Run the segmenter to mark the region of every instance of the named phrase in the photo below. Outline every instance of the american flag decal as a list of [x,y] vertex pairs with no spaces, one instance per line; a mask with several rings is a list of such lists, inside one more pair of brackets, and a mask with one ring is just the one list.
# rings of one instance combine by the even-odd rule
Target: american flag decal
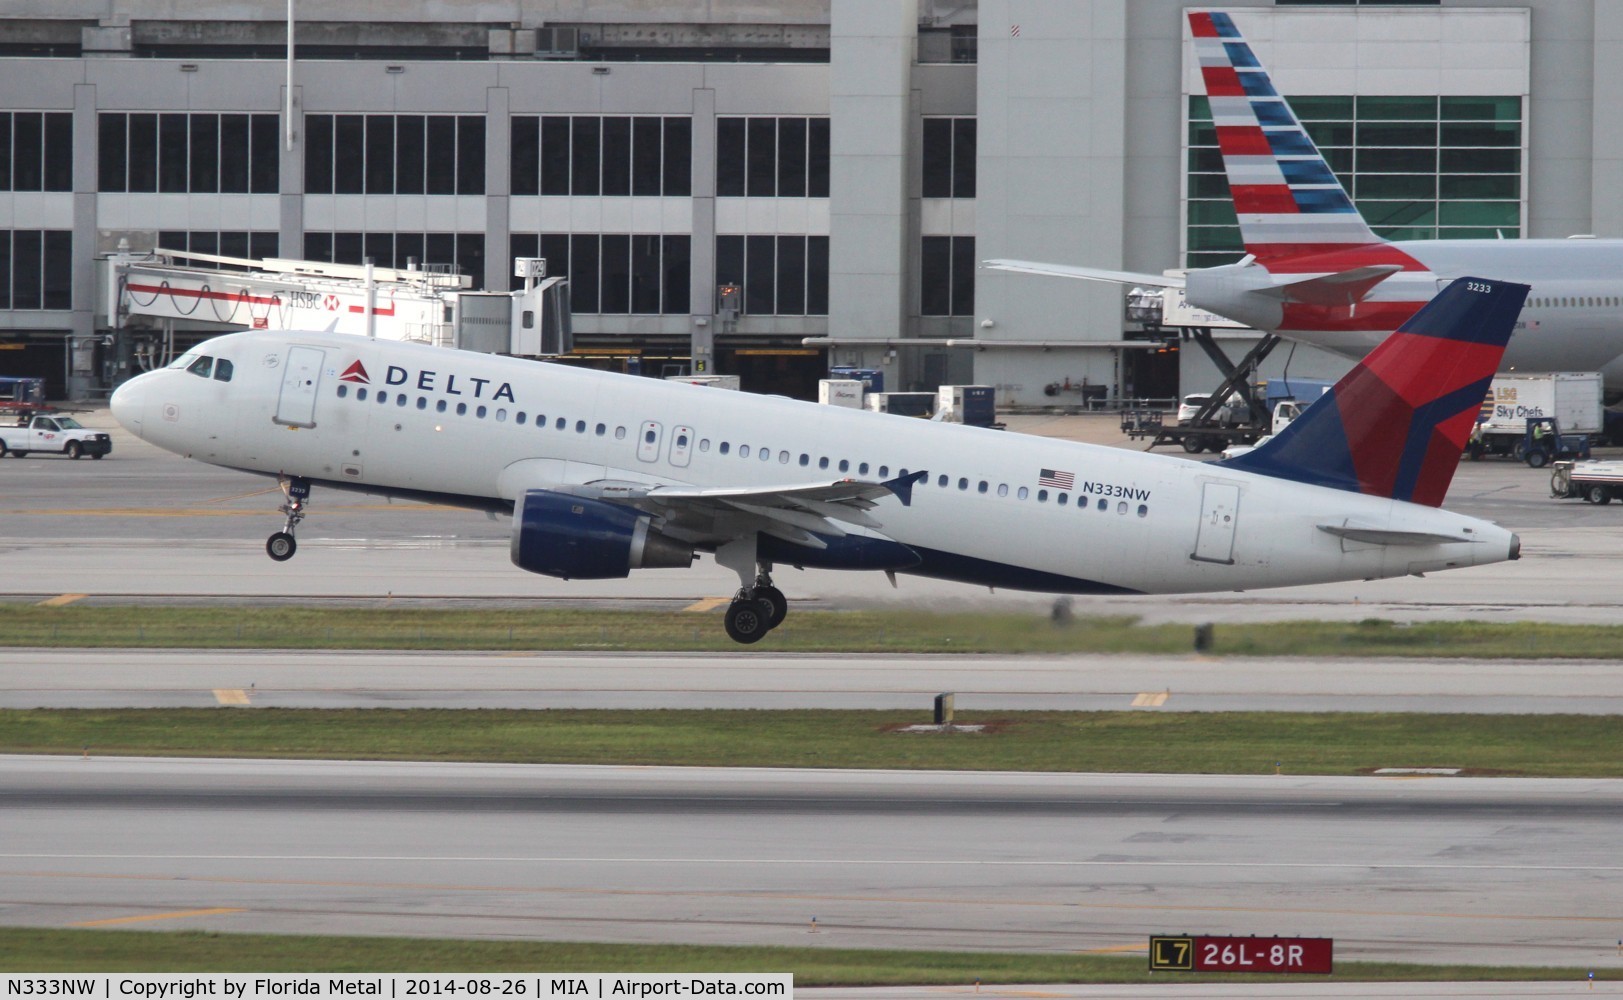
[[1071,490],[1074,486],[1074,474],[1067,472],[1044,468],[1040,470],[1038,481],[1040,486],[1052,487],[1058,489]]

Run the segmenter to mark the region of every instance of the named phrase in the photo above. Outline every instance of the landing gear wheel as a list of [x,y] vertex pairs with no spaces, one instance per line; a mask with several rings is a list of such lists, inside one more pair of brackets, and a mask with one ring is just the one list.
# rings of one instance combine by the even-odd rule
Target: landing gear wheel
[[267,554],[274,560],[279,562],[288,560],[296,553],[297,544],[294,535],[285,531],[272,534],[268,539],[266,545]]
[[765,636],[770,629],[768,622],[770,612],[761,602],[750,599],[732,601],[725,614],[724,626],[729,637],[740,644],[753,644]]
[[1606,504],[1610,502],[1611,496],[1607,486],[1596,484],[1588,487],[1585,494],[1585,499],[1589,502],[1595,504]]
[[82,452],[81,445],[76,441],[71,441],[66,445],[65,452],[68,458],[74,460],[81,458]]
[[788,612],[787,599],[782,592],[770,584],[754,586],[751,596],[766,610],[768,619],[767,628],[772,629],[781,624]]

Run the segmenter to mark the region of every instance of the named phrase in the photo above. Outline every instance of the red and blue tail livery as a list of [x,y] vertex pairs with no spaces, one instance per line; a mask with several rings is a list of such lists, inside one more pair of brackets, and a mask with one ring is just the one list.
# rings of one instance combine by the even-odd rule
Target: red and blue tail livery
[[1274,477],[1440,507],[1529,289],[1526,285],[1464,276],[1452,282],[1281,433],[1257,449],[1221,464]]

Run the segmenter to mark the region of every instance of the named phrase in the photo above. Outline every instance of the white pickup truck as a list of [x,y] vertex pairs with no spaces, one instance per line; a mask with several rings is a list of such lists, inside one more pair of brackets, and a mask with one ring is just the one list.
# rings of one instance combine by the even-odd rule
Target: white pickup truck
[[0,416],[0,458],[8,454],[21,458],[34,451],[61,453],[74,460],[86,455],[99,460],[112,451],[110,434],[85,428],[72,417],[60,415]]

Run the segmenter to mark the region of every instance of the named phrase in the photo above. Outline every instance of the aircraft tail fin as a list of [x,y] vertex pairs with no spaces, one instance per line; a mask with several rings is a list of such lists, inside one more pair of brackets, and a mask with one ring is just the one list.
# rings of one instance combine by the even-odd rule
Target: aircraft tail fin
[[1221,463],[1226,468],[1440,507],[1529,289],[1525,285],[1464,276],[1450,284],[1276,436],[1253,451]]
[[1325,253],[1384,242],[1366,223],[1285,99],[1277,91],[1228,13],[1190,10],[1188,17],[1245,249],[1259,259]]

